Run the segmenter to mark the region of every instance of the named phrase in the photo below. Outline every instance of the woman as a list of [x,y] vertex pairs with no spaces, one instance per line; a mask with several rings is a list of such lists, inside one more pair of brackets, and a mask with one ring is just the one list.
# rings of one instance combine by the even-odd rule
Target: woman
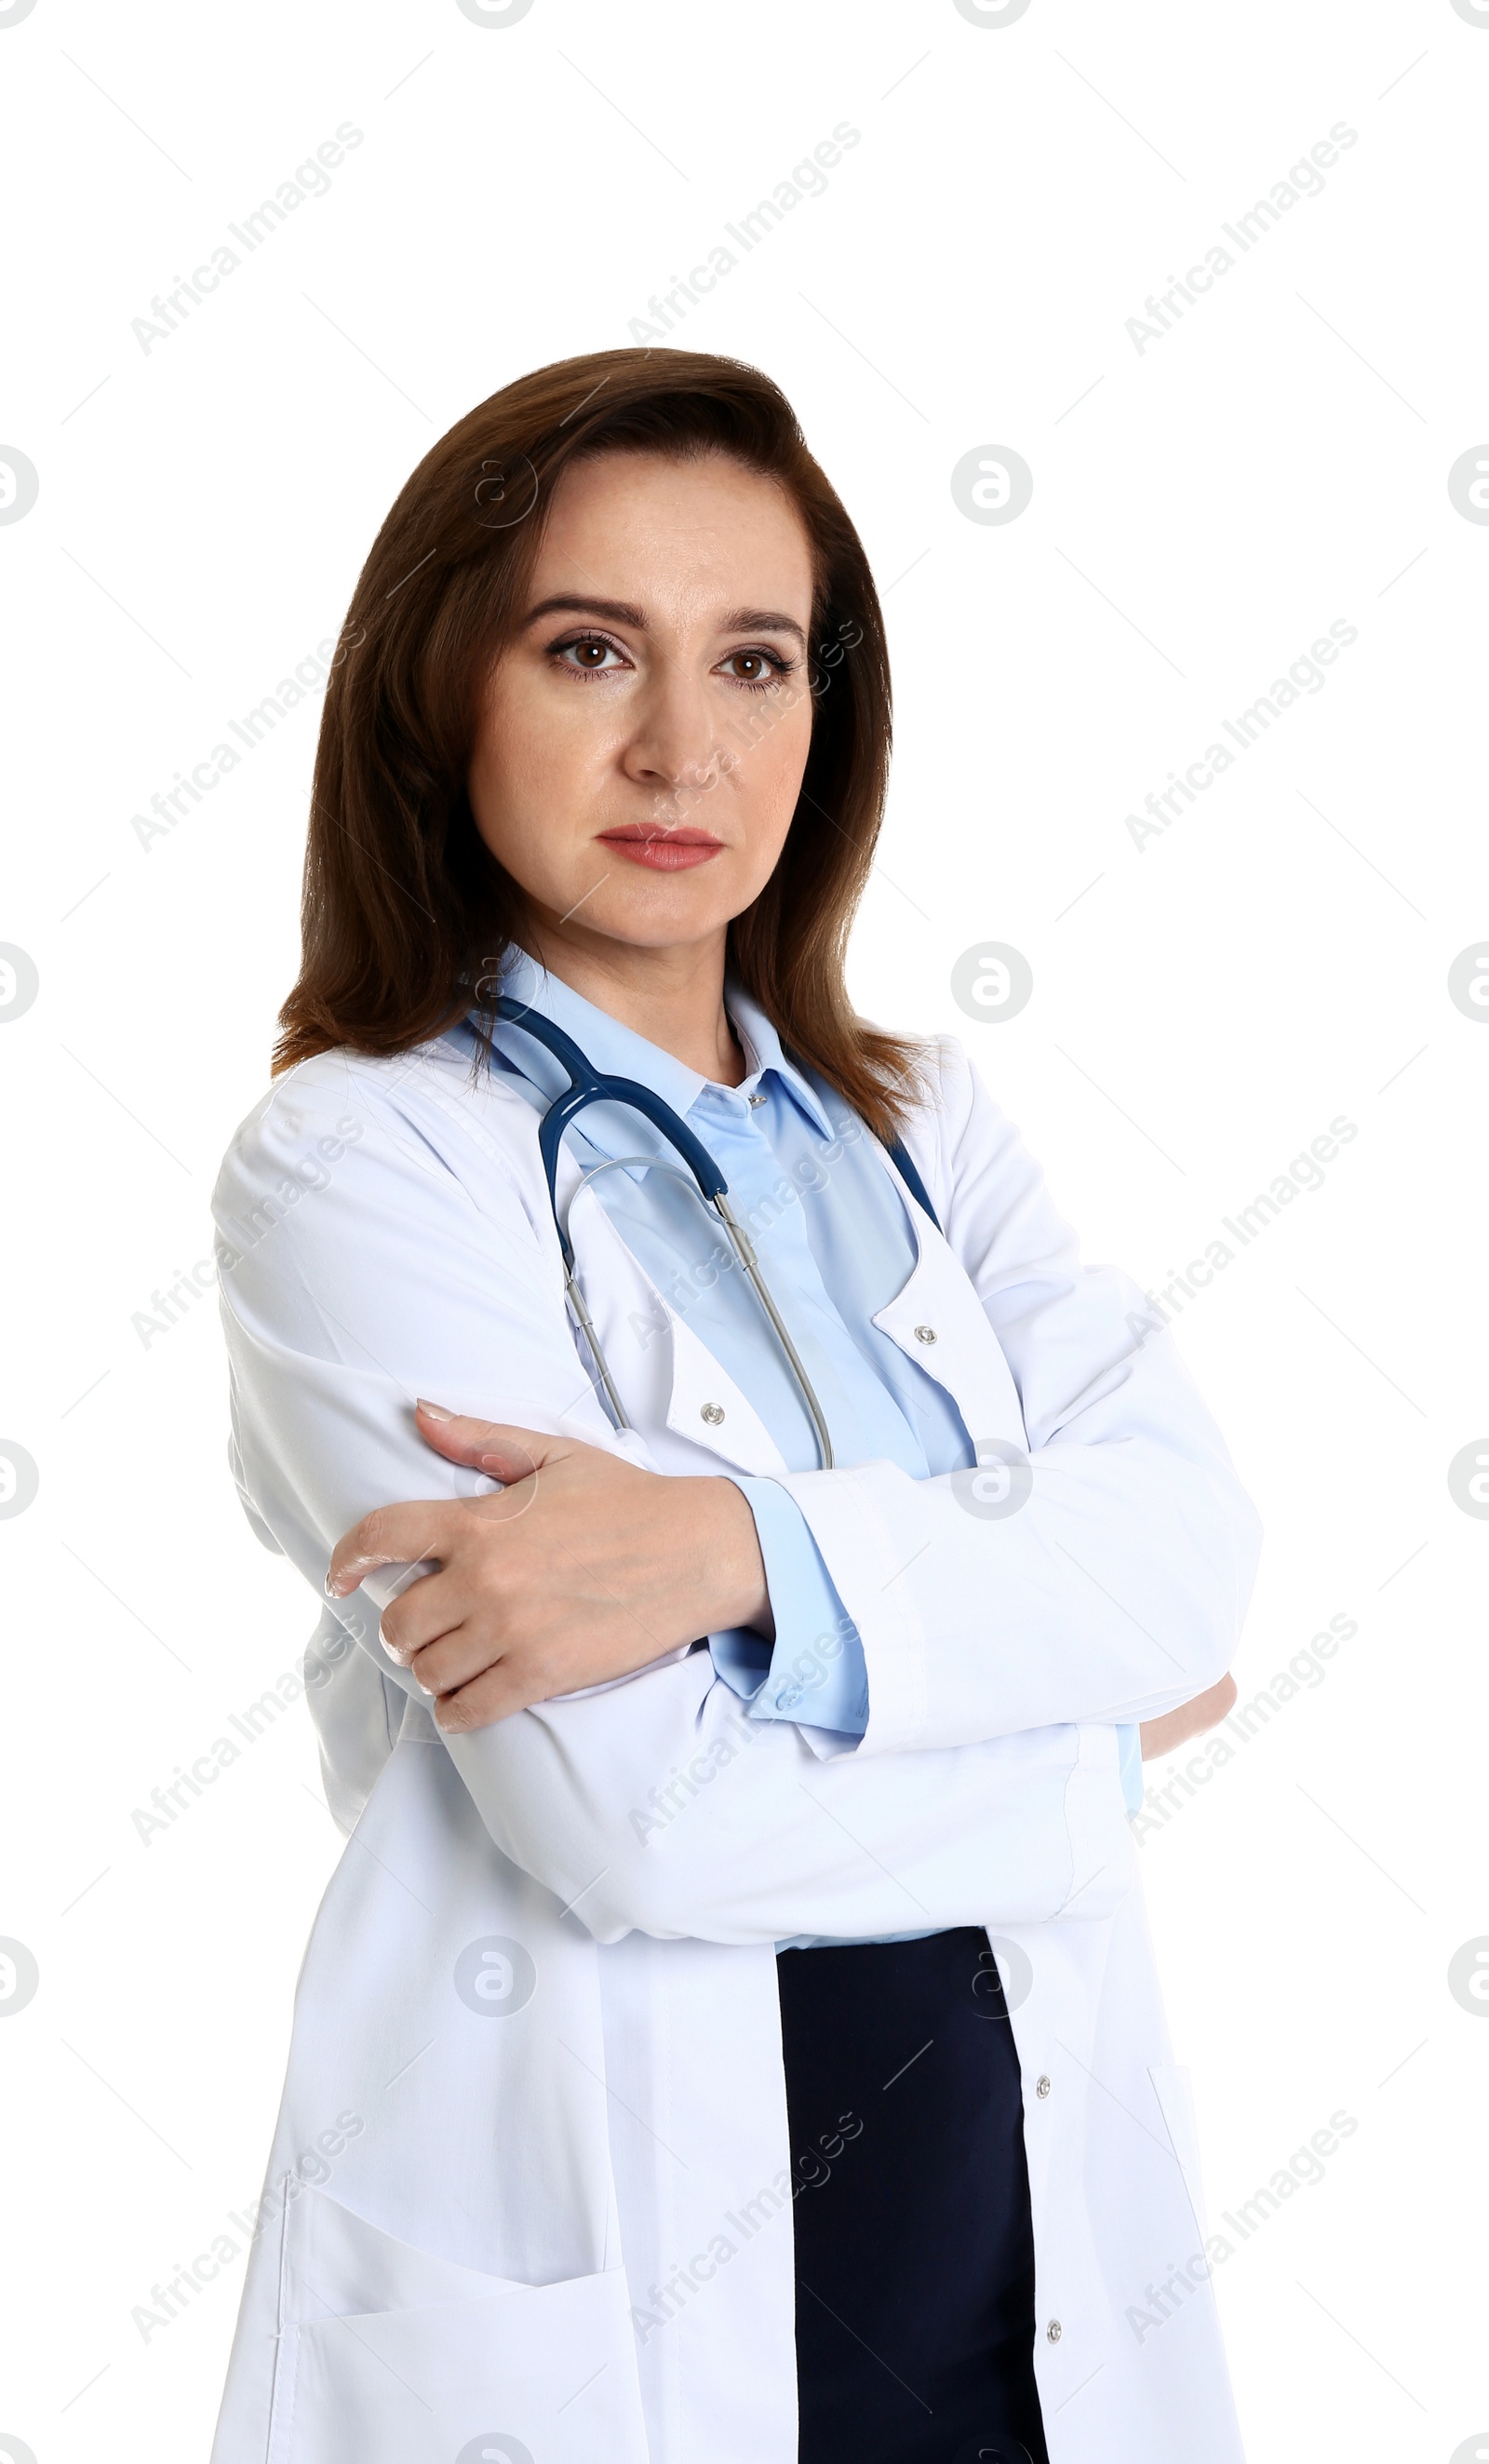
[[[775,386],[749,367],[696,354],[620,351],[539,370],[480,406],[430,452],[395,503],[358,584],[323,718],[307,861],[302,974],[285,1008],[276,1084],[233,1142],[216,1196],[238,1482],[255,1528],[331,1596],[305,1663],[333,1811],[352,1836],[313,1933],[214,2464],[605,2458],[607,2464],[907,2464],[913,2458],[1222,2464],[1239,2453],[1206,2269],[1184,2076],[1170,2061],[1123,1800],[1138,1722],[1165,1748],[1217,1717],[1254,1557],[1254,1523],[1216,1432],[1126,1278],[1084,1267],[1030,1161],[954,1044],[911,1045],[853,1016],[843,948],[880,824],[890,729],[884,631],[863,548]],[[630,1097],[542,1122],[585,1068],[631,1081]]]

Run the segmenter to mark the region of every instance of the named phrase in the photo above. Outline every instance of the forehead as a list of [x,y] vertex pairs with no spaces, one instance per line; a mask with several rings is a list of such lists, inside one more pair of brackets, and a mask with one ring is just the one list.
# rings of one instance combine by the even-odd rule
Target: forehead
[[617,451],[580,459],[565,468],[555,491],[532,577],[533,599],[562,589],[646,603],[704,616],[712,606],[777,605],[806,622],[812,596],[812,556],[805,527],[789,494],[777,482],[716,450],[687,460],[638,451]]

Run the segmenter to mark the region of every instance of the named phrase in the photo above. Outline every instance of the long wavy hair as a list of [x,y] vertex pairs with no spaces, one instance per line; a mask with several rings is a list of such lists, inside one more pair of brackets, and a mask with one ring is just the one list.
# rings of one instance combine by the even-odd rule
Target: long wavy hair
[[862,542],[777,385],[747,363],[705,353],[628,348],[571,358],[522,376],[465,415],[416,467],[386,517],[360,576],[335,652],[317,750],[303,889],[301,973],[281,1012],[275,1071],[335,1045],[383,1056],[408,1050],[471,1013],[486,1032],[501,953],[521,936],[529,912],[523,893],[478,835],[466,784],[486,680],[522,614],[547,507],[562,472],[575,460],[621,449],[686,458],[719,450],[785,489],[809,536],[814,580],[809,681],[815,703],[810,748],[796,812],[771,880],[729,928],[729,964],[797,1059],[818,1072],[880,1136],[898,1133],[921,1070],[919,1046],[859,1020],[845,990],[844,949],[880,829],[891,748],[891,691],[881,609]]

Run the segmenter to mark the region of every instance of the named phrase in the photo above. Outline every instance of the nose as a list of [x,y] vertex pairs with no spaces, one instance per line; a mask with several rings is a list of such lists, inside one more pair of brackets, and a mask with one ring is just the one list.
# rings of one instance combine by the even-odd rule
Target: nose
[[724,758],[704,680],[687,672],[680,663],[661,661],[633,704],[633,728],[623,757],[627,777],[655,792],[662,819],[681,820],[690,800],[714,788],[723,773]]

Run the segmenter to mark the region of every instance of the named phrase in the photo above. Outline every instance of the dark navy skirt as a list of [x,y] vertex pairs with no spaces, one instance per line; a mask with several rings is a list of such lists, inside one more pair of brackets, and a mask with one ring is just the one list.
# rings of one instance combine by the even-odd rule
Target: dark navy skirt
[[1018,2064],[1002,1991],[985,1932],[969,1926],[910,1943],[782,1951],[777,1966],[793,2167],[800,2464],[1048,2464],[1034,2374],[1034,2256]]

